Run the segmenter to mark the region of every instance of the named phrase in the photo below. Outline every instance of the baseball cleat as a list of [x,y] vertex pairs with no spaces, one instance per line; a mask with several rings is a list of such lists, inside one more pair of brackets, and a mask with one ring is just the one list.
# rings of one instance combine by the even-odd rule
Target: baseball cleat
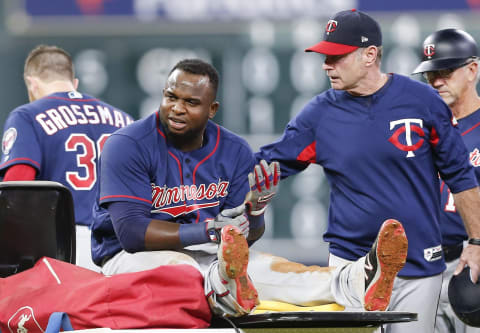
[[386,310],[389,304],[395,278],[398,273],[403,267],[406,261],[408,247],[408,243],[404,229],[402,225],[399,221],[392,219],[388,219],[382,224],[376,240],[365,259],[365,285],[364,308],[368,311],[382,311]]
[[222,282],[232,294],[236,301],[243,309],[247,313],[251,311],[259,304],[257,292],[247,273],[248,262],[249,258],[249,250],[247,242],[241,231],[236,226],[228,225],[221,229],[221,240],[218,251],[219,273]]

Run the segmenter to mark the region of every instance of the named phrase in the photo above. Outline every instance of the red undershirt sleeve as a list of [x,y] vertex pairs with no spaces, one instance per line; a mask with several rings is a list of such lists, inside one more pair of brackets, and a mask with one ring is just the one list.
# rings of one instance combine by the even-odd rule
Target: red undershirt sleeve
[[36,175],[36,169],[29,165],[23,164],[18,164],[8,168],[2,181],[21,181],[34,180]]

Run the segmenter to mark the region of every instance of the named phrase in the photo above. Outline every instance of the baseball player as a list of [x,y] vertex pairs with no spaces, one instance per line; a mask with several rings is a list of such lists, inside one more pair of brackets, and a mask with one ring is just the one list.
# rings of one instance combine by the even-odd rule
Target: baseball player
[[98,267],[91,260],[90,234],[89,228],[92,218],[92,210],[95,199],[97,183],[97,161],[105,141],[112,132],[133,122],[129,115],[106,103],[77,91],[78,81],[74,76],[74,70],[71,57],[65,50],[55,46],[40,45],[32,50],[25,61],[24,76],[30,103],[18,107],[10,113],[4,126],[0,171],[4,181],[23,180],[47,180],[61,183],[70,189],[73,197],[76,226],[76,261],[77,265],[99,271]]
[[407,250],[407,240],[401,223],[394,220],[387,220],[378,234],[378,240],[368,255],[353,263],[336,268],[307,267],[276,257],[261,253],[252,254],[249,265],[249,246],[261,237],[264,229],[264,210],[278,188],[279,163],[260,161],[256,166],[253,153],[245,140],[211,121],[220,106],[216,98],[219,76],[211,65],[196,59],[186,59],[176,64],[169,74],[163,92],[162,102],[158,112],[114,133],[107,142],[101,155],[99,201],[92,228],[92,245],[93,259],[107,275],[145,270],[168,264],[189,264],[201,271],[205,278],[205,293],[214,312],[234,316],[244,315],[253,310],[258,301],[258,293],[261,299],[283,301],[306,305],[334,302],[363,306],[369,310],[384,310],[388,305],[394,278],[405,262]]
[[[464,31],[456,29],[445,29],[434,32],[425,39],[422,50],[422,61],[414,71],[414,74],[422,73],[429,84],[438,91],[440,95],[451,109],[458,123],[461,135],[469,153],[469,159],[474,168],[477,179],[480,179],[480,131],[480,98],[477,93],[476,87],[479,77],[478,47],[473,37]],[[468,238],[462,219],[458,213],[452,193],[443,180],[440,184],[441,202],[440,225],[442,236],[442,246],[447,268],[443,273],[443,282],[436,322],[435,332],[480,332],[480,328],[467,327],[454,313],[448,299],[448,284],[459,262],[464,243]],[[470,240],[471,244],[479,247],[480,243]]]
[[[471,238],[480,238],[480,215],[477,210],[480,205],[480,195],[474,171],[467,159],[468,155],[459,133],[452,124],[452,114],[448,107],[433,89],[427,85],[400,75],[381,73],[382,34],[378,23],[365,13],[353,9],[337,13],[327,22],[323,41],[305,50],[326,55],[323,67],[330,81],[332,88],[312,99],[295,118],[289,122],[281,138],[274,143],[264,146],[257,155],[257,160],[280,161],[282,178],[297,174],[313,163],[322,165],[330,185],[329,224],[323,239],[330,244],[329,265],[335,265],[357,259],[369,251],[381,223],[387,218],[395,218],[403,223],[409,242],[407,262],[395,282],[390,305],[391,310],[418,312],[418,321],[387,326],[387,332],[433,332],[436,312],[445,264],[442,253],[442,242],[439,224],[440,204],[438,172],[442,176],[453,194],[458,209],[461,213]],[[480,267],[480,246],[467,246],[462,255],[461,265],[468,263],[477,278]]]

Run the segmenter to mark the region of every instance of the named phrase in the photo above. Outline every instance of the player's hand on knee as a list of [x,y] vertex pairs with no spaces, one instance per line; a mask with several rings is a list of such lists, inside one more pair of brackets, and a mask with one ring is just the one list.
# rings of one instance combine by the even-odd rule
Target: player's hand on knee
[[240,205],[240,206],[233,208],[224,210],[213,219],[206,221],[207,225],[206,229],[211,241],[219,243],[220,239],[220,232],[223,227],[227,225],[232,225],[238,227],[246,238],[248,237],[249,229],[249,221],[245,213],[245,205]]
[[245,202],[249,214],[255,216],[263,214],[269,201],[275,196],[280,178],[280,166],[278,161],[271,162],[269,166],[265,160],[261,160],[260,163],[255,166],[253,172],[249,173],[248,177],[250,188],[250,192],[247,194]]

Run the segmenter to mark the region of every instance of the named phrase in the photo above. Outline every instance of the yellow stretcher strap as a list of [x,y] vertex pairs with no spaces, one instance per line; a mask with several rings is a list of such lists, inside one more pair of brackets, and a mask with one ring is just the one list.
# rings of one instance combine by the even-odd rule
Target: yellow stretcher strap
[[316,306],[300,306],[288,303],[281,302],[275,301],[260,301],[260,303],[252,314],[258,314],[268,312],[294,312],[317,311],[343,311],[344,307],[338,304],[334,303]]

